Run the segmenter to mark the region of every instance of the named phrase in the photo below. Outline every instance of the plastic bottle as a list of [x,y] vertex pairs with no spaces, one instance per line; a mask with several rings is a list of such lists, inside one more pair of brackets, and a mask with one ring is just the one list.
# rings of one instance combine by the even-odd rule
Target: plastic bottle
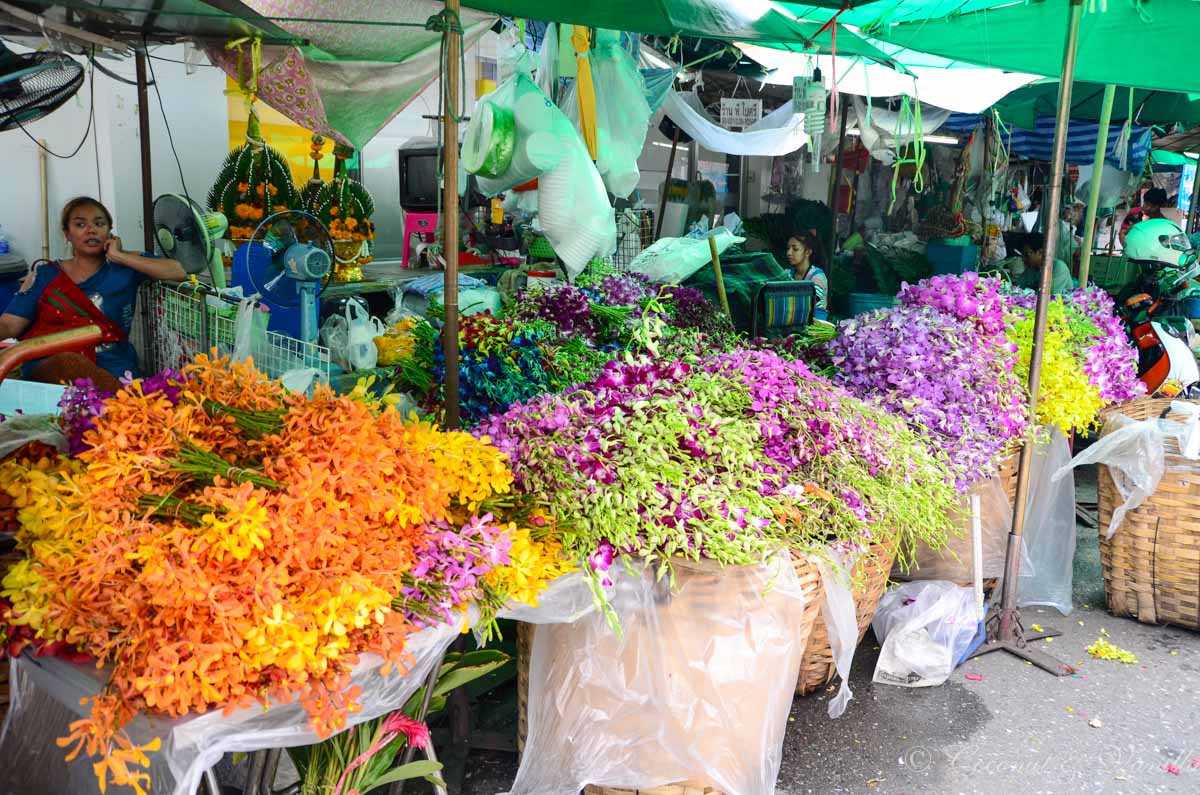
[[2,228],[0,228],[0,255],[6,255],[10,253],[10,242],[9,238]]

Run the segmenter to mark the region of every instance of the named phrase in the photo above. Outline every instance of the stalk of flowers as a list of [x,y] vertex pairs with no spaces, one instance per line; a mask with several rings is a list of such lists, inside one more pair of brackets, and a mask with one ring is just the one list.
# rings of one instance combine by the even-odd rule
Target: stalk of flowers
[[902,306],[928,306],[963,320],[973,321],[986,335],[1002,336],[1007,326],[1006,314],[1007,304],[1002,283],[999,278],[980,277],[976,272],[967,272],[961,275],[940,275],[923,280],[914,285],[903,284],[897,297]]
[[[202,357],[184,373],[173,400],[135,380],[107,401],[82,440],[88,448],[78,459],[62,459],[46,471],[19,461],[4,462],[2,485],[20,511],[19,545],[25,556],[4,578],[1,595],[12,603],[8,621],[47,643],[69,643],[112,670],[108,689],[93,701],[90,717],[73,724],[62,746],[93,756],[100,784],[122,784],[144,792],[149,751],[129,743],[121,728],[141,710],[171,716],[299,696],[318,734],[337,732],[357,708],[348,673],[365,651],[380,655],[388,669],[406,665],[405,638],[415,624],[392,605],[433,542],[455,543],[440,526],[474,527],[486,521],[472,507],[509,490],[512,476],[500,452],[467,434],[441,432],[426,424],[412,424],[364,397],[338,397],[323,389],[311,398],[287,394],[251,367]],[[180,471],[163,462],[179,459],[181,449],[215,472]]]
[[1096,327],[1087,348],[1084,368],[1090,382],[1098,389],[1101,399],[1110,404],[1127,402],[1145,394],[1146,386],[1137,376],[1138,351],[1128,339],[1123,322],[1117,315],[1113,299],[1102,289],[1094,285],[1075,290],[1068,294],[1065,303],[1084,315]]
[[901,306],[842,322],[839,336],[829,344],[832,362],[838,369],[835,381],[857,397],[878,400],[884,407],[905,417],[914,430],[925,435],[937,450],[949,456],[955,484],[964,492],[975,480],[993,471],[1003,451],[1023,433],[1026,421],[1022,386],[1013,370],[1012,352],[1007,341],[985,332],[974,320],[962,319],[928,306]]

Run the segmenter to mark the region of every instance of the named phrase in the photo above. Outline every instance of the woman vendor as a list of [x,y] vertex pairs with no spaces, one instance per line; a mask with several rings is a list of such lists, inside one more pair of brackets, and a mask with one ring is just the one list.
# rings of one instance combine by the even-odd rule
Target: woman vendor
[[186,272],[178,261],[137,255],[123,250],[120,239],[112,234],[112,214],[97,200],[83,196],[68,201],[61,212],[61,227],[73,256],[61,261],[36,263],[0,318],[0,339],[15,337],[26,339],[94,324],[99,326],[104,334],[101,344],[27,363],[24,377],[51,383],[68,383],[79,377],[92,378],[97,386],[114,391],[120,387],[120,376],[137,373],[136,354],[127,337],[133,320],[138,287],[144,280],[185,280]]
[[824,264],[823,247],[815,229],[810,229],[804,232],[799,232],[790,236],[787,242],[786,256],[789,264],[792,268],[795,280],[808,280],[814,283],[816,299],[814,309],[814,319],[823,320],[828,319],[828,278],[820,266]]

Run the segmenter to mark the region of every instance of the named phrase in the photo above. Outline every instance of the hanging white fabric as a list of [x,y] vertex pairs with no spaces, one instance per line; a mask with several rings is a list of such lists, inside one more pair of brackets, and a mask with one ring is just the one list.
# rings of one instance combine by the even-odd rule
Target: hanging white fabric
[[786,103],[742,132],[734,132],[717,125],[704,109],[698,97],[692,92],[683,93],[671,91],[664,102],[664,110],[671,120],[706,149],[726,154],[754,156],[783,156],[801,148],[810,141],[803,128],[803,115],[795,113],[791,102]]
[[[859,97],[853,97],[853,104],[862,143],[876,160],[889,164],[894,160],[895,136],[900,117],[900,112],[875,108],[871,109],[869,121],[866,103]],[[921,127],[923,136],[927,136],[942,126],[950,116],[950,111],[921,103]],[[912,141],[914,136],[906,131],[912,126],[912,119],[905,119],[905,133],[900,135],[900,144]]]

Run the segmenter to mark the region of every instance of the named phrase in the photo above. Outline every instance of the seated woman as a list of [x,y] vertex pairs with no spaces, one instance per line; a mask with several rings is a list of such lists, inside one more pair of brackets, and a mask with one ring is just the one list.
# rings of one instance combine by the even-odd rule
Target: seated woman
[[112,234],[112,215],[98,200],[80,196],[68,202],[61,212],[61,227],[74,256],[58,262],[37,262],[0,318],[0,339],[15,337],[25,339],[95,324],[105,333],[101,344],[27,363],[24,377],[51,383],[68,383],[80,377],[92,378],[99,387],[115,391],[126,373],[137,375],[136,353],[127,338],[133,320],[138,286],[145,280],[185,280],[186,273],[178,261],[142,256],[122,250],[120,239]]
[[828,317],[828,278],[820,266],[824,264],[823,246],[816,230],[811,229],[804,232],[799,232],[788,237],[786,254],[788,263],[793,269],[795,279],[813,281],[816,298],[814,310],[814,319],[825,321]]

